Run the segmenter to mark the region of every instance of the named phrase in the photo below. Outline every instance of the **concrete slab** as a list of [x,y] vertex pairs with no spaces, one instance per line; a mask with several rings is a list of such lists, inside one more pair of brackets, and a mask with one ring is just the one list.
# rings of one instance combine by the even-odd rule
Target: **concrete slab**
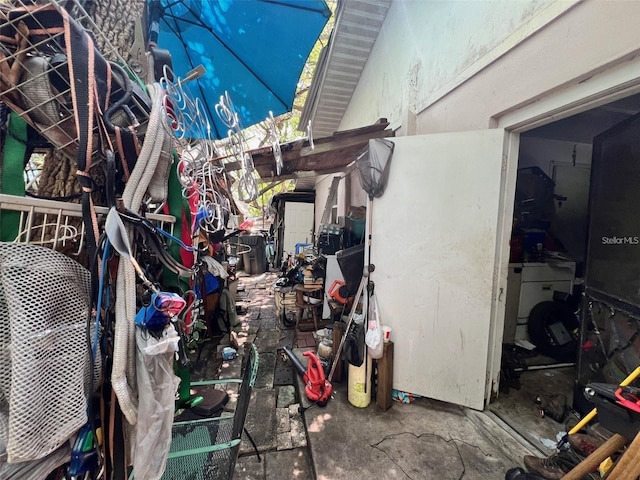
[[288,408],[276,408],[277,433],[283,433],[287,432],[287,433],[291,431],[290,417]]
[[260,353],[258,373],[257,374],[254,389],[267,388],[273,389],[274,383],[274,379],[276,356],[274,353],[262,352],[264,353]]
[[293,443],[291,434],[288,430],[287,432],[281,432],[277,434],[277,451],[286,450],[291,450],[293,447]]
[[495,424],[490,434],[478,427],[464,412],[462,408],[421,398],[410,404],[395,404],[387,412],[382,412],[373,404],[366,408],[357,408],[350,405],[347,398],[347,386],[338,385],[333,397],[324,408],[314,407],[304,412],[308,433],[309,443],[317,480],[346,480],[364,478],[442,480],[457,479],[464,473],[465,480],[501,479],[509,468],[520,465],[522,456],[531,453]]
[[308,444],[307,436],[304,422],[301,414],[297,413],[290,416],[290,429],[291,427],[290,435],[293,447],[306,447]]
[[258,349],[259,353],[267,352],[272,353],[278,349],[278,345],[280,341],[280,332],[274,328],[270,330],[260,331],[260,335],[256,339],[255,345]]
[[[279,329],[280,320],[271,305],[274,299],[271,291],[264,287],[270,282],[265,278],[247,283],[248,312],[244,319],[242,332],[247,334],[250,342],[254,336],[261,352],[260,370],[249,407],[246,426],[261,451],[262,463],[252,454],[253,450],[247,439],[243,440],[234,476],[235,480],[295,479],[300,480],[354,480],[372,478],[387,480],[458,480],[502,480],[507,469],[521,465],[523,455],[536,453],[531,445],[525,449],[523,438],[513,437],[499,426],[499,417],[425,399],[419,399],[411,404],[394,403],[388,411],[382,412],[372,403],[369,407],[360,409],[350,405],[347,398],[347,382],[334,384],[335,394],[325,407],[312,406],[305,396],[301,376],[295,373],[293,385],[275,387],[269,382],[270,372],[280,367],[291,366],[288,360],[278,364],[278,349],[284,345],[295,346],[293,329]],[[302,348],[293,350],[304,365],[308,361],[301,353],[307,349],[315,350],[312,333],[299,332]],[[309,409],[301,415],[296,402]]]
[[[306,480],[313,480],[313,473],[311,463],[309,456],[305,449],[292,449],[269,454],[265,456],[266,466],[266,480],[283,480],[287,479]],[[357,479],[363,477],[353,477]]]
[[521,386],[520,390],[510,389],[508,393],[501,393],[497,400],[490,404],[489,409],[511,427],[522,434],[529,442],[546,455],[553,453],[558,437],[562,437],[566,429],[564,423],[558,423],[548,416],[543,417],[539,415],[535,400],[539,395],[551,392],[555,394],[563,394],[568,399],[572,399],[575,374],[575,369],[573,367],[536,371],[526,371],[521,374],[520,381]]
[[274,329],[278,326],[278,322],[275,316],[264,316],[264,312],[260,316],[260,328],[266,330],[270,330]]
[[285,386],[280,386],[278,389],[277,404],[277,408],[286,408],[295,403],[296,397],[295,387],[292,385]]
[[[274,390],[266,389],[253,389],[245,423],[246,428],[254,440],[260,452],[271,450],[275,450],[276,446],[276,395]],[[243,439],[240,450],[241,454],[253,451],[251,443],[243,437]]]
[[246,456],[242,456],[237,459],[233,477],[233,480],[264,480],[266,475],[265,466],[265,460],[259,461],[255,455],[248,455]]
[[282,348],[285,346],[292,347],[295,339],[295,328],[289,328],[287,329],[282,329],[280,332],[280,338],[278,348]]

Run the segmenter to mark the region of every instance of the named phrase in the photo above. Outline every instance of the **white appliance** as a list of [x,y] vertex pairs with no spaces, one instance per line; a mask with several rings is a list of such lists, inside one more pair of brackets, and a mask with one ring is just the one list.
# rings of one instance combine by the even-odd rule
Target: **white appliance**
[[338,263],[336,255],[324,255],[327,261],[326,264],[325,293],[322,314],[322,319],[328,319],[331,312],[328,303],[328,295],[329,289],[335,280],[345,281],[344,279]]
[[572,293],[576,263],[572,261],[553,261],[555,262],[515,263],[509,264],[509,280],[506,305],[505,328],[503,341],[508,344],[518,340],[529,340],[528,331],[528,318],[532,308],[540,302],[553,300],[554,292]]

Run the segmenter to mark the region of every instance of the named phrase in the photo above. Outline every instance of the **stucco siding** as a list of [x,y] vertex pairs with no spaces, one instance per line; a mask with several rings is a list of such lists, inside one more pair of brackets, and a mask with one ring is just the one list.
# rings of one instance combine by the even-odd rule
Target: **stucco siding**
[[490,117],[517,106],[532,102],[548,93],[584,79],[617,63],[629,61],[640,49],[636,27],[640,14],[640,2],[619,0],[607,1],[589,0],[579,3],[568,1],[540,2],[510,1],[430,2],[397,0],[393,3],[341,124],[340,130],[365,125],[385,116],[402,135],[489,128]]

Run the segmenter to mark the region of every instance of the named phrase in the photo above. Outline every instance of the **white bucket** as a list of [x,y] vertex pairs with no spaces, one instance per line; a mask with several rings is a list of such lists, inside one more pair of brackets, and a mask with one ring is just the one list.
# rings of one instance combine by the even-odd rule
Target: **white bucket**
[[367,358],[359,368],[350,364],[349,363],[348,374],[348,400],[354,407],[365,408],[371,403],[371,392],[372,362],[371,358],[367,355]]

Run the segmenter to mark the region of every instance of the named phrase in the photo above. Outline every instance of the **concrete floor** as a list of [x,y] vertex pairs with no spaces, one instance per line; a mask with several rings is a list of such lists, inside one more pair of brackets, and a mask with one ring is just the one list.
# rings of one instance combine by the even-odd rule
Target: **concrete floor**
[[565,425],[570,416],[569,412],[564,423],[558,422],[548,416],[541,417],[535,401],[536,397],[541,394],[563,394],[567,399],[568,406],[570,406],[573,393],[573,382],[576,370],[572,367],[562,368],[523,372],[521,376],[521,386],[520,390],[510,389],[507,394],[502,393],[497,400],[490,404],[489,411],[495,414],[503,421],[519,432],[536,448],[547,454],[553,453],[558,439],[562,437],[566,429]]
[[247,307],[247,313],[241,317],[243,324],[242,337],[256,344],[260,353],[260,367],[245,425],[258,445],[261,461],[254,455],[248,440],[243,441],[234,476],[235,480],[265,479],[330,480],[373,478],[385,479],[442,480],[502,480],[507,469],[522,465],[523,455],[539,453],[521,437],[509,435],[507,427],[492,415],[422,398],[408,404],[395,403],[385,412],[378,409],[374,402],[366,408],[355,408],[347,400],[347,383],[335,384],[333,397],[325,407],[312,407],[300,413],[299,406],[309,406],[304,395],[300,398],[300,376],[295,374],[290,386],[282,383],[282,345],[309,348],[309,335],[283,326],[276,312],[272,289],[276,274],[241,279],[240,298]]

